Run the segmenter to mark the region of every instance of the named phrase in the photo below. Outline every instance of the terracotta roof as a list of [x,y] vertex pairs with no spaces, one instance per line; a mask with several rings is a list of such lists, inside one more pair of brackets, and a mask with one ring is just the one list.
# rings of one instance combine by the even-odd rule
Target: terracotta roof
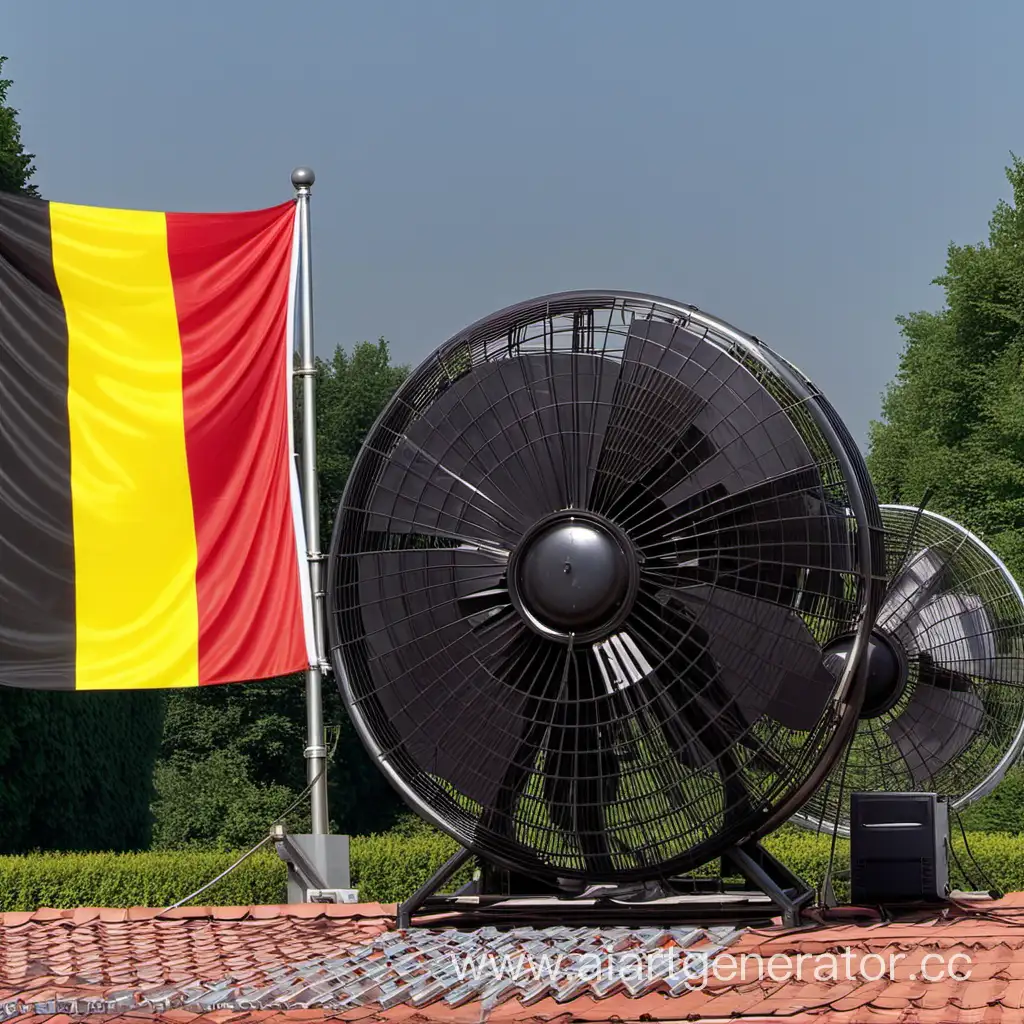
[[[1024,1018],[1024,893],[966,911],[955,908],[886,922],[839,921],[799,930],[776,928],[736,932],[684,928],[661,930],[516,929],[512,933],[483,928],[467,933],[435,928],[395,932],[393,905],[184,908],[163,915],[158,910],[48,910],[3,914],[0,920],[0,1021],[22,1018],[63,1024],[84,1013],[104,1020],[185,1024],[200,1016],[217,1024],[256,1024],[322,1020],[435,1022],[590,1022],[786,1020],[796,1024],[1019,1024]],[[721,946],[732,959],[732,977],[706,976],[707,984],[679,985],[678,976],[647,978],[631,997],[628,984],[606,983],[599,998],[591,981],[548,986],[534,984],[530,1000],[491,982],[459,995],[452,984],[430,986],[429,965],[450,949],[586,950],[599,941],[624,950],[706,949],[723,962]],[[937,978],[958,954],[954,969],[970,974],[965,980],[921,978],[924,969]],[[740,977],[741,965],[757,956],[767,968],[765,976]],[[850,961],[842,977],[829,976],[845,959]],[[895,973],[874,980],[891,962]]]

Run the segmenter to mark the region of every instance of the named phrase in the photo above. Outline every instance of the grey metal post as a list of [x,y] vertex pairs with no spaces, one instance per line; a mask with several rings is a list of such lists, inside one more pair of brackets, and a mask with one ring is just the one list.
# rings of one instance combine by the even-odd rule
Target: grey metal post
[[308,668],[306,682],[307,744],[304,753],[307,763],[307,783],[311,783],[311,830],[313,834],[326,834],[328,830],[326,755],[322,702],[322,667],[325,663],[323,565],[319,534],[319,504],[316,457],[315,369],[313,343],[310,217],[309,213],[311,189],[316,177],[310,168],[300,167],[292,171],[291,181],[296,191],[299,240],[296,313],[300,347],[300,366],[296,373],[301,377],[303,405],[301,475],[308,562],[313,600],[314,631],[318,665]]

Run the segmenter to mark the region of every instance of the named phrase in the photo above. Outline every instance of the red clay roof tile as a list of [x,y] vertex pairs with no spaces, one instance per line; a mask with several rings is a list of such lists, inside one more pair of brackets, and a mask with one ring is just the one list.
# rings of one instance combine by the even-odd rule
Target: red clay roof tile
[[[105,1020],[189,1024],[198,1016],[222,1024],[266,1024],[333,1019],[342,1021],[473,1022],[481,1020],[482,1004],[472,1002],[454,1009],[443,1002],[425,1006],[326,1006],[322,1009],[212,1009],[201,1015],[168,1006],[163,1012],[133,1010],[145,995],[154,1000],[178,992],[196,998],[232,977],[220,1001],[245,988],[272,991],[282,978],[278,968],[332,960],[362,947],[393,926],[394,907],[325,904],[299,907],[181,908],[163,914],[159,909],[44,911],[3,914],[0,927],[0,1002],[18,1001],[47,1011],[33,1019],[58,1021],[56,998],[66,1001],[124,997],[120,1014],[110,1005]],[[655,990],[634,1000],[625,991],[601,1000],[584,994],[563,1005],[548,996],[528,1007],[515,1000],[493,1007],[489,1022],[621,1021],[754,1020],[753,1014],[781,1015],[792,1024],[945,1024],[949,1022],[1019,1024],[1024,1016],[1024,898],[1015,893],[983,918],[927,915],[885,924],[830,923],[811,932],[776,929],[746,932],[730,945],[729,953],[774,957],[783,980],[714,980],[703,990],[684,991],[675,999]],[[856,965],[867,955],[899,956],[894,980],[791,978],[799,958],[850,947]],[[923,981],[920,976],[926,957],[940,954],[970,956],[971,976],[968,980]],[[285,1005],[300,1003],[342,984],[309,968]]]

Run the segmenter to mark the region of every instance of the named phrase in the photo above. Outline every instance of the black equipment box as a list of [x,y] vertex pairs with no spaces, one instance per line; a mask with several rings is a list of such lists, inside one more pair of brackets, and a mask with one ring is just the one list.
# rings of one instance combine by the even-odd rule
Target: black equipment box
[[947,896],[949,880],[948,848],[949,830],[948,803],[934,793],[852,793],[851,798],[851,902],[855,905],[870,905],[918,902],[943,902]]

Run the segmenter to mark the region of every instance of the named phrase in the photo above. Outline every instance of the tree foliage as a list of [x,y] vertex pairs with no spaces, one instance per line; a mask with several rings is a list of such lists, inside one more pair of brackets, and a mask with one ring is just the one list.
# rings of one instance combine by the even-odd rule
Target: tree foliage
[[[186,847],[228,849],[255,842],[305,786],[305,677],[298,675],[282,679],[175,692],[169,695],[160,761],[157,765],[154,846],[167,849]],[[330,360],[317,360],[317,448],[320,494],[321,544],[326,549],[346,478],[366,434],[408,371],[391,364],[387,343],[381,338],[376,344],[360,343],[349,353],[338,347]],[[329,679],[324,688],[324,721],[334,727],[335,752],[328,769],[330,814],[334,829],[357,834],[386,828],[400,809],[400,801],[368,757],[349,720],[335,685]],[[309,828],[308,800],[303,800],[287,823],[295,832]],[[301,415],[301,391],[297,388],[297,424]]]
[[151,782],[162,726],[163,695],[156,693],[66,693],[0,690],[0,852],[9,853],[31,850],[96,850],[125,851],[143,849],[149,846]]
[[897,376],[884,398],[882,420],[871,425],[869,463],[881,500],[917,505],[928,488],[934,489],[928,506],[949,515],[980,534],[1002,556],[1018,580],[1024,580],[1024,161],[1014,156],[1006,175],[1013,189],[1013,203],[999,202],[990,221],[988,241],[973,245],[949,245],[945,273],[934,281],[945,290],[945,308],[938,312],[916,312],[898,319],[905,342]]
[[[317,431],[321,540],[327,544],[332,532],[334,520],[350,470],[366,435],[387,403],[408,374],[408,367],[391,365],[388,343],[381,337],[376,344],[364,343],[355,346],[350,355],[338,345],[330,361],[317,360]],[[301,415],[301,397],[297,404],[297,417]]]
[[[233,746],[206,752],[200,759],[174,758],[157,764],[155,776],[156,800],[154,804],[155,822],[152,848],[158,850],[212,849],[229,850],[247,848],[264,835],[270,823],[279,818],[294,800],[293,790],[282,784],[261,784],[250,778],[250,765],[245,755]],[[290,827],[297,831],[306,831],[300,816],[287,818]]]
[[[9,106],[7,99],[12,80],[0,77],[0,191],[17,192],[32,196],[38,196],[37,187],[30,181],[35,171],[34,154],[25,151],[21,138],[21,131],[17,110]],[[0,55],[0,76],[8,58]]]

